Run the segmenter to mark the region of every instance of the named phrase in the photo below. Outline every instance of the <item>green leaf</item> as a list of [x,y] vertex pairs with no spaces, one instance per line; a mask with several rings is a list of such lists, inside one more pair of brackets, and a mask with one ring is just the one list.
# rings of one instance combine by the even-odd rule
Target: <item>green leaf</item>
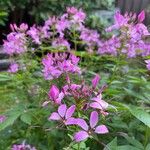
[[13,125],[13,124],[17,118],[21,115],[22,112],[17,110],[18,111],[13,111],[12,113],[8,115],[6,120],[2,123],[0,125],[0,131],[5,129],[7,127],[11,125]]
[[118,146],[116,150],[141,150],[141,149],[128,145],[124,145],[122,146]]
[[149,127],[150,127],[150,114],[145,111],[144,112],[144,107],[143,109],[133,106],[128,107],[129,110],[133,116],[134,116],[142,122]]
[[105,146],[104,150],[116,150],[117,148],[117,137],[115,137],[110,143]]
[[0,74],[0,79],[1,83],[3,81],[8,81],[12,79],[10,76],[11,75],[5,74]]
[[131,144],[137,148],[142,149],[144,149],[144,146],[137,140],[133,138],[128,136],[129,135],[123,135],[125,134],[121,135]]
[[23,113],[25,114],[21,115],[20,119],[25,123],[29,125],[31,125],[32,118],[31,114],[27,112],[28,113]]
[[150,150],[150,144],[148,144],[145,149],[146,150]]

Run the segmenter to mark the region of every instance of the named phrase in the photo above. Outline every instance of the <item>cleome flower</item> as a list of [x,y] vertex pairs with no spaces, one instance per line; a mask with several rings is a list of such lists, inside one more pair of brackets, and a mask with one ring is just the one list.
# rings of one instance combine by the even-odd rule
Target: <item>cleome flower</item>
[[14,73],[18,72],[19,68],[19,65],[16,63],[12,63],[9,67],[8,72],[13,73]]
[[60,77],[63,73],[67,74],[68,73],[74,73],[72,74],[76,73],[80,74],[81,72],[80,68],[78,66],[79,58],[78,58],[72,54],[60,53],[62,54],[55,53],[57,54],[47,54],[47,55],[44,59],[43,57],[42,63],[44,67],[43,71],[45,79],[48,80],[50,80]]
[[73,117],[72,116],[75,111],[76,106],[74,105],[70,106],[67,110],[67,108],[66,104],[63,104],[58,107],[58,112],[53,112],[48,119],[49,120],[54,120],[61,121],[63,124],[68,125],[72,125],[76,124],[76,119]]
[[92,111],[94,112],[91,112],[90,119],[90,123],[89,127],[88,125],[85,121],[84,119],[79,119],[81,118],[76,119],[76,125],[80,126],[83,130],[80,131],[75,133],[74,136],[74,140],[77,142],[83,141],[84,140],[96,133],[99,134],[105,134],[109,132],[106,126],[104,125],[102,125],[96,126],[98,122],[98,113],[96,111]]
[[25,141],[21,144],[14,144],[11,149],[12,150],[36,150],[36,148],[35,147],[31,147],[31,145],[25,143]]

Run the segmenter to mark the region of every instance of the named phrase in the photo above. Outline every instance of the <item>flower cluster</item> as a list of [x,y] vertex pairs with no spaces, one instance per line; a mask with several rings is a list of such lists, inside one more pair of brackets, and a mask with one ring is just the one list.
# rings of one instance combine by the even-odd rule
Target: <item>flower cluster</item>
[[36,148],[35,147],[31,147],[31,145],[29,145],[24,142],[21,144],[14,144],[11,149],[12,150],[36,150]]
[[10,65],[8,71],[8,72],[12,73],[16,73],[19,69],[19,65],[17,63],[13,63],[11,64]]
[[[61,49],[71,51],[69,50],[73,49],[77,50],[77,48],[82,46],[82,49],[86,50],[89,52],[97,51],[96,52],[101,55],[107,54],[112,55],[125,55],[130,58],[135,57],[139,55],[144,56],[150,55],[150,43],[146,39],[150,34],[147,28],[143,23],[145,16],[145,12],[143,11],[138,15],[131,13],[122,15],[118,10],[114,16],[114,24],[105,30],[113,33],[112,37],[108,39],[100,39],[100,34],[95,30],[88,29],[85,25],[86,15],[82,9],[78,9],[74,7],[68,7],[63,15],[59,17],[53,16],[46,20],[43,26],[39,26],[35,25],[29,28],[27,24],[22,23],[18,28],[16,24],[10,25],[12,32],[7,35],[7,39],[4,42],[3,47],[4,45],[4,50],[7,54],[12,55],[21,54],[31,49],[35,49],[38,45],[43,45],[50,46],[55,49]],[[115,31],[115,33],[112,32]]]
[[112,38],[107,41],[104,42],[99,48],[98,52],[103,54],[104,52],[110,54],[126,54],[128,58],[135,57],[138,55],[145,56],[150,54],[150,46],[149,42],[146,42],[145,39],[146,37],[150,35],[150,34],[146,26],[142,23],[145,17],[145,14],[143,10],[137,17],[136,14],[129,13],[131,14],[129,14],[121,15],[120,12],[116,12],[115,16],[114,17],[115,23],[111,27],[107,28],[107,31],[112,32],[110,31],[116,30],[120,32],[116,35],[113,35]]
[[7,40],[4,40],[4,45],[3,43],[4,50],[7,54],[11,55],[16,54],[21,54],[25,52],[26,50],[27,52],[27,42],[26,35],[25,33],[28,27],[27,25],[23,23],[24,24],[21,24],[19,28],[14,24],[15,25],[11,25],[11,28],[13,32],[11,32],[11,33],[7,35]]
[[[108,107],[108,103],[103,100],[102,99],[102,92],[105,88],[103,86],[99,91],[97,88],[98,82],[99,84],[100,77],[101,76],[97,75],[91,80],[92,86],[89,86],[85,84],[85,82],[80,83],[82,84],[76,84],[71,82],[71,80],[67,75],[67,84],[63,86],[61,90],[55,85],[52,85],[48,93],[49,101],[44,102],[43,106],[48,105],[46,104],[50,103],[55,106],[59,106],[57,112],[53,112],[48,119],[50,121],[52,120],[59,121],[61,126],[65,126],[68,127],[72,125],[79,127],[80,127],[84,130],[79,131],[74,134],[74,140],[77,142],[84,140],[89,137],[93,136],[95,134],[105,134],[109,132],[107,127],[103,124],[96,126],[98,122],[98,115],[108,116],[106,115],[108,115],[107,111],[106,111]],[[89,127],[88,125],[84,119],[77,116],[80,114],[80,116],[86,116],[84,115],[91,111],[90,119],[90,123]],[[68,104],[71,107],[67,108]]]
[[56,53],[54,54],[47,54],[47,55],[44,59],[43,57],[42,63],[44,67],[43,71],[45,79],[47,80],[51,80],[55,78],[58,78],[60,75],[68,73],[80,73],[81,71],[79,67],[77,66],[79,61],[79,58],[72,54],[64,53]]

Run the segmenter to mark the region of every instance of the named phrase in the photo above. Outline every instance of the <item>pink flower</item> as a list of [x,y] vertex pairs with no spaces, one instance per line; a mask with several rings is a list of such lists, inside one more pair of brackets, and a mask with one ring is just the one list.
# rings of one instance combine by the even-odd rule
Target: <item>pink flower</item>
[[90,119],[90,126],[88,126],[86,122],[85,121],[85,120],[78,118],[80,119],[76,119],[77,123],[75,123],[83,129],[84,130],[78,131],[80,132],[75,133],[74,138],[76,142],[78,142],[82,141],[86,139],[94,133],[101,134],[105,134],[109,132],[106,126],[104,125],[102,125],[96,126],[98,122],[98,113],[96,111],[92,111],[94,112],[91,112]]
[[19,65],[16,63],[12,63],[14,64],[11,64],[8,70],[8,72],[12,73],[16,73],[19,69]]
[[4,40],[3,49],[4,47],[4,52],[5,52],[10,55],[16,54],[20,54],[25,52],[26,50],[27,52],[27,47],[26,42],[27,42],[26,40],[25,33],[23,33],[11,32],[11,33],[7,35],[7,40]]
[[58,37],[60,38],[56,38],[52,43],[52,46],[55,48],[60,48],[70,50],[70,45],[68,41],[66,39],[62,38]]
[[72,117],[72,116],[75,111],[75,107],[76,109],[75,105],[70,106],[67,110],[67,106],[64,104],[60,105],[58,108],[58,112],[53,112],[50,116],[48,120],[54,120],[61,121],[66,125],[74,125],[76,122],[75,118]]
[[80,68],[77,66],[79,61],[79,60],[80,59],[75,56],[71,54],[70,54],[68,58],[68,54],[64,53],[59,54],[55,53],[55,55],[51,54],[47,54],[47,55],[44,59],[43,57],[42,63],[44,66],[43,73],[44,71],[44,76],[46,80],[52,80],[52,79],[60,77],[63,73],[74,73],[72,74],[76,73],[80,74],[81,72]]
[[0,115],[0,123],[4,122],[6,120],[6,116],[2,115]]
[[104,109],[104,110],[108,107],[108,103],[103,100],[102,101],[102,96],[100,93],[98,96],[91,99],[93,101],[95,101],[90,103],[90,107],[102,110]]
[[74,7],[67,7],[67,13],[72,14],[76,14],[78,11],[78,9]]
[[41,44],[40,37],[40,33],[39,29],[35,27],[35,25],[31,27],[30,28],[27,33],[32,39],[34,43],[39,44]]
[[51,100],[55,103],[57,104],[61,104],[61,101],[64,97],[64,93],[63,92],[59,92],[59,90],[55,85],[51,85],[53,86],[51,87],[49,92],[48,95]]
[[138,16],[138,20],[139,22],[143,22],[145,18],[145,11],[143,9],[143,12],[142,10]]
[[94,78],[93,80],[92,78],[92,85],[94,89],[95,89],[99,82],[100,78],[99,74],[98,76],[97,74]]
[[36,148],[34,147],[30,147],[32,146],[24,143],[26,142],[21,143],[23,144],[16,144],[12,146],[11,150],[36,150]]

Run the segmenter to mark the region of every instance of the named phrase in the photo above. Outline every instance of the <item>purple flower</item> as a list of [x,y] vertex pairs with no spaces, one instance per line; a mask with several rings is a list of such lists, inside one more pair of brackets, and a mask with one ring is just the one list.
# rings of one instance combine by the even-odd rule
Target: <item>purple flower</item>
[[59,92],[59,90],[55,85],[51,85],[53,86],[51,87],[49,92],[48,95],[51,100],[55,103],[57,104],[61,104],[61,101],[64,97],[64,93],[63,92]]
[[67,13],[70,14],[76,14],[78,11],[78,9],[74,7],[67,7]]
[[32,39],[34,43],[39,44],[41,44],[40,37],[40,33],[39,29],[35,27],[35,25],[31,27],[30,28],[27,33]]
[[60,48],[70,50],[70,45],[68,41],[63,38],[57,38],[52,42],[52,46],[55,48]]
[[92,111],[94,112],[91,112],[90,119],[90,126],[88,126],[86,122],[85,121],[85,120],[78,118],[80,119],[76,119],[77,123],[75,123],[83,129],[84,130],[78,131],[80,132],[75,133],[74,138],[76,142],[79,142],[84,140],[91,136],[94,133],[101,134],[105,134],[109,132],[106,126],[104,125],[102,125],[96,126],[98,122],[98,113],[96,111]]
[[44,71],[44,76],[46,80],[51,80],[55,78],[57,78],[64,73],[81,73],[80,68],[76,65],[78,65],[79,58],[78,58],[75,56],[71,54],[69,56],[65,53],[57,54],[56,52],[55,55],[51,54],[47,54],[47,55],[44,59],[43,57],[42,63],[44,66],[43,73]]
[[54,112],[50,115],[49,120],[54,120],[61,121],[66,125],[74,125],[76,123],[76,119],[72,117],[72,116],[75,111],[75,107],[76,109],[75,105],[70,106],[67,110],[67,106],[64,104],[60,105],[58,108],[58,112]]
[[99,74],[98,76],[97,74],[94,78],[93,80],[92,78],[92,85],[94,89],[95,89],[99,82],[100,78]]
[[22,23],[18,28],[16,24],[10,24],[10,27],[13,32],[18,31],[19,32],[23,32],[27,31],[28,27],[28,25],[24,23]]
[[26,50],[27,52],[26,40],[25,33],[23,33],[11,32],[11,33],[7,35],[7,40],[4,40],[3,49],[4,47],[4,52],[5,52],[10,55],[16,54],[20,54],[25,52]]
[[2,115],[0,115],[0,123],[4,122],[6,120],[6,116]]
[[19,68],[19,65],[16,63],[12,63],[14,64],[11,64],[8,70],[8,72],[13,73],[14,73],[18,72]]
[[90,107],[102,110],[106,110],[108,106],[108,103],[103,100],[102,99],[102,94],[101,93],[95,97],[90,100],[94,101],[90,103]]
[[26,142],[21,143],[23,144],[14,144],[11,149],[12,150],[36,150],[36,148],[34,147],[30,147],[32,146],[24,143]]
[[63,38],[64,37],[64,33],[62,33],[66,30],[64,29],[68,29],[70,27],[70,23],[68,19],[67,19],[63,16],[59,19],[61,20],[58,20],[55,26],[58,33],[60,34],[59,37]]
[[145,11],[143,9],[143,12],[142,10],[138,16],[138,20],[139,22],[143,22],[145,18]]

